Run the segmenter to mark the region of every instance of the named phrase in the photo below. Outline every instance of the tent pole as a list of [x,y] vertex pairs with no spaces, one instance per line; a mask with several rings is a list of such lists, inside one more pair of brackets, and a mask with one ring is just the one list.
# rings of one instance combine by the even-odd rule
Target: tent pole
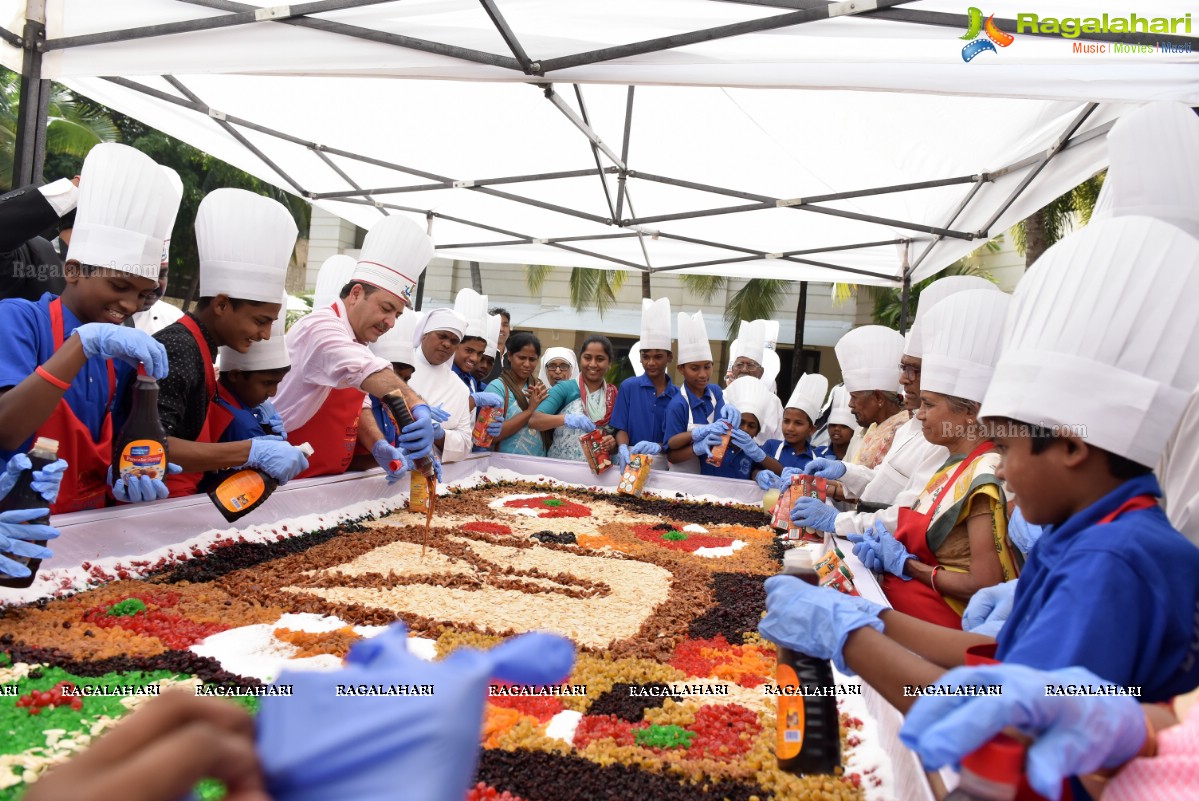
[[[361,191],[361,187],[343,170],[339,167],[324,153],[322,149],[318,148],[312,151],[340,177],[344,180],[357,191]],[[391,213],[380,204],[376,204],[377,210],[386,217]],[[375,202],[368,192],[364,196],[367,200]],[[315,194],[310,192],[310,199],[315,199]]]
[[23,60],[20,79],[20,101],[15,140],[12,180],[12,188],[40,182],[44,164],[48,106],[51,89],[50,81],[42,79],[42,48],[45,38],[46,0],[27,0],[22,44]]
[[899,331],[902,335],[907,333],[910,316],[911,276],[911,270],[909,264],[909,243],[904,243],[902,260],[903,280],[901,299],[901,311],[899,325]]
[[[423,304],[426,276],[429,270],[425,269],[421,274],[418,280],[413,308],[416,311],[421,311]],[[426,233],[432,241],[432,234],[434,214],[431,212],[426,212]]]
[[[595,162],[597,174],[600,178],[604,196],[613,222],[618,219],[615,206],[600,159],[599,150],[595,142],[591,140],[590,147]],[[579,84],[573,84],[583,122],[590,127],[589,117]]]
[[532,61],[517,38],[493,0],[479,0],[494,25],[524,72],[531,75],[540,72],[540,65]]
[[803,362],[804,336],[806,323],[806,316],[808,281],[800,281],[799,286],[799,295],[795,315],[795,334],[791,376],[793,386],[802,374]]

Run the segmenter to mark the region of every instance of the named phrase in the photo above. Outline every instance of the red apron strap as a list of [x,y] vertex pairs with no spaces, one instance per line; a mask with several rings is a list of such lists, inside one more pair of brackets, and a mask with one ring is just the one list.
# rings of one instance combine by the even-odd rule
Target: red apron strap
[[196,342],[200,350],[205,373],[205,383],[207,395],[210,403],[216,392],[215,372],[212,354],[206,339],[194,318],[189,313],[179,320],[191,334]]
[[940,503],[948,492],[965,470],[973,461],[994,448],[994,443],[988,440],[978,446],[960,462],[948,480],[942,486],[941,491],[927,513],[930,524]]
[[1115,510],[1099,520],[1097,525],[1101,525],[1109,523],[1115,520],[1127,512],[1137,511],[1153,507],[1158,505],[1156,497],[1150,494],[1143,494],[1131,498]]

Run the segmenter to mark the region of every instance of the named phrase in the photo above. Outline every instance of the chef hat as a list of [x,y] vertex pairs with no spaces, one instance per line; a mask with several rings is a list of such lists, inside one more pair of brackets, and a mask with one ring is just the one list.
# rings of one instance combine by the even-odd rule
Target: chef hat
[[1045,427],[1064,426],[1099,447],[1146,466],[1155,465],[1199,379],[1199,308],[1193,301],[1199,294],[1199,241],[1172,225],[1150,218],[1129,216],[1095,221],[1049,249],[1019,283],[1006,319],[1004,348],[983,404],[981,416],[1007,418]]
[[828,390],[828,379],[819,373],[803,374],[796,385],[786,407],[800,410],[807,414],[811,422],[817,420]]
[[421,341],[426,334],[441,331],[449,331],[455,333],[460,339],[466,330],[467,322],[462,316],[452,309],[444,308],[439,308],[426,313],[418,326],[414,329],[412,342],[414,349],[420,349]]
[[855,430],[859,427],[855,417],[849,407],[849,391],[842,385],[833,388],[831,395],[831,405],[827,425],[843,425]]
[[81,172],[77,210],[67,258],[81,264],[120,271],[144,278],[157,280],[163,253],[163,228],[169,211],[172,223],[181,198],[160,166],[135,148],[113,143],[103,143],[93,147],[86,157]]
[[774,392],[775,382],[781,370],[781,361],[776,351],[770,349],[766,349],[763,354],[763,359],[762,364],[763,370],[763,374],[760,380],[763,384],[770,392]]
[[1110,167],[1092,217],[1140,215],[1157,218],[1188,231],[1192,236],[1199,237],[1199,118],[1194,111],[1181,103],[1159,102],[1146,105],[1120,118],[1112,128],[1107,138]]
[[1011,299],[1006,293],[985,289],[956,293],[938,303],[923,319],[928,328],[923,355],[921,389],[979,402],[984,398],[1000,353],[1005,318]]
[[671,324],[671,310],[669,298],[662,298],[657,300],[643,299],[642,304],[641,335],[641,348],[648,350],[655,349],[672,351]]
[[942,300],[956,293],[972,290],[985,290],[1000,291],[994,283],[978,276],[946,276],[933,282],[922,291],[919,296],[915,318],[906,338],[903,353],[914,358],[922,358],[925,337],[923,332],[925,315]]
[[458,292],[455,301],[454,308],[468,323],[463,337],[475,337],[486,339],[487,323],[488,296],[480,294],[469,288],[464,288]]
[[404,217],[393,215],[377,221],[366,236],[351,280],[365,283],[390,292],[411,305],[417,283],[434,253],[433,243],[417,224]]
[[743,357],[751,360],[759,365],[763,364],[763,353],[766,349],[765,342],[765,320],[744,321],[740,322],[738,336],[736,340],[737,346],[737,354],[734,359]]
[[245,354],[225,346],[219,347],[218,366],[221,371],[239,370],[245,371],[273,370],[286,368],[291,364],[285,339],[286,317],[286,293],[281,298],[281,307],[279,315],[272,325],[270,339],[253,342]]
[[776,350],[780,329],[780,325],[778,321],[772,320],[763,320],[764,342],[766,350]]
[[330,257],[324,261],[318,273],[313,296],[313,308],[318,309],[330,306],[339,298],[341,291],[350,280],[356,265],[355,259],[347,255],[339,254]]
[[770,402],[770,394],[762,384],[751,376],[740,376],[727,387],[724,392],[725,402],[735,407],[741,413],[751,413],[757,418],[761,427],[765,428],[769,422],[766,418],[770,415],[770,409],[774,406]]
[[641,341],[637,341],[631,345],[628,357],[634,372],[635,376],[639,377],[644,375],[645,370],[640,360]]
[[[697,362],[712,362],[712,353],[705,323],[701,312],[697,312],[693,315],[678,313],[678,361],[679,365]],[[642,348],[647,347],[643,338]]]
[[423,314],[406,308],[397,318],[395,325],[373,343],[368,346],[375,355],[393,363],[400,363],[415,366],[414,332],[422,320]]
[[498,314],[492,314],[487,316],[485,337],[486,345],[485,355],[489,356],[494,359],[499,357],[499,347],[498,343],[502,327],[502,316]]
[[[155,236],[161,235],[163,239],[163,245],[160,266],[166,266],[169,261],[169,246],[183,192],[183,183],[177,172],[171,168],[164,165],[159,165],[165,177],[170,188],[170,193],[166,195],[168,202],[164,202],[159,210],[159,216]],[[173,198],[173,202],[168,201]]]
[[288,209],[275,200],[242,189],[222,188],[211,192],[200,202],[195,223],[200,270],[200,298],[227,294],[229,298],[261,302],[277,302],[283,292],[287,269],[297,237],[297,227]]
[[899,362],[903,354],[904,339],[898,332],[884,326],[870,325],[852,330],[844,335],[835,345],[835,352],[841,367],[846,389],[850,392],[873,390],[895,393],[899,384]]
[[575,353],[570,348],[560,347],[553,347],[545,350],[541,357],[539,377],[543,384],[549,386],[547,367],[550,362],[557,359],[561,359],[567,362],[572,369],[568,380],[576,380],[579,375],[579,369]]

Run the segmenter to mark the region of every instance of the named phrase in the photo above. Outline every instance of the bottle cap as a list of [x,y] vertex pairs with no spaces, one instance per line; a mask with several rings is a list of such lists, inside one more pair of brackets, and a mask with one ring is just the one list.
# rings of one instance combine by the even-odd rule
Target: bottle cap
[[311,457],[314,453],[314,448],[308,442],[304,442],[297,446],[296,447],[307,457]]
[[1001,784],[1018,785],[1022,779],[1025,747],[1017,740],[1005,734],[999,734],[975,751],[962,758],[962,770],[989,781]]
[[58,440],[46,437],[37,437],[31,450],[39,450],[48,452],[52,454],[57,455],[60,444]]
[[148,374],[145,368],[144,363],[139,363],[137,367],[137,376],[147,376]]
[[783,562],[783,573],[792,575],[802,572],[809,572],[814,570],[811,555],[802,547],[788,550],[784,553]]

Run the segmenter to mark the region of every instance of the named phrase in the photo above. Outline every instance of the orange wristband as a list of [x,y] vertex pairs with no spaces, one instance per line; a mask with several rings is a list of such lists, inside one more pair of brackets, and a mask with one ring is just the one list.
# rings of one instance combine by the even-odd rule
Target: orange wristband
[[52,374],[39,365],[35,370],[36,374],[54,386],[64,391],[70,390],[70,383],[62,380]]

